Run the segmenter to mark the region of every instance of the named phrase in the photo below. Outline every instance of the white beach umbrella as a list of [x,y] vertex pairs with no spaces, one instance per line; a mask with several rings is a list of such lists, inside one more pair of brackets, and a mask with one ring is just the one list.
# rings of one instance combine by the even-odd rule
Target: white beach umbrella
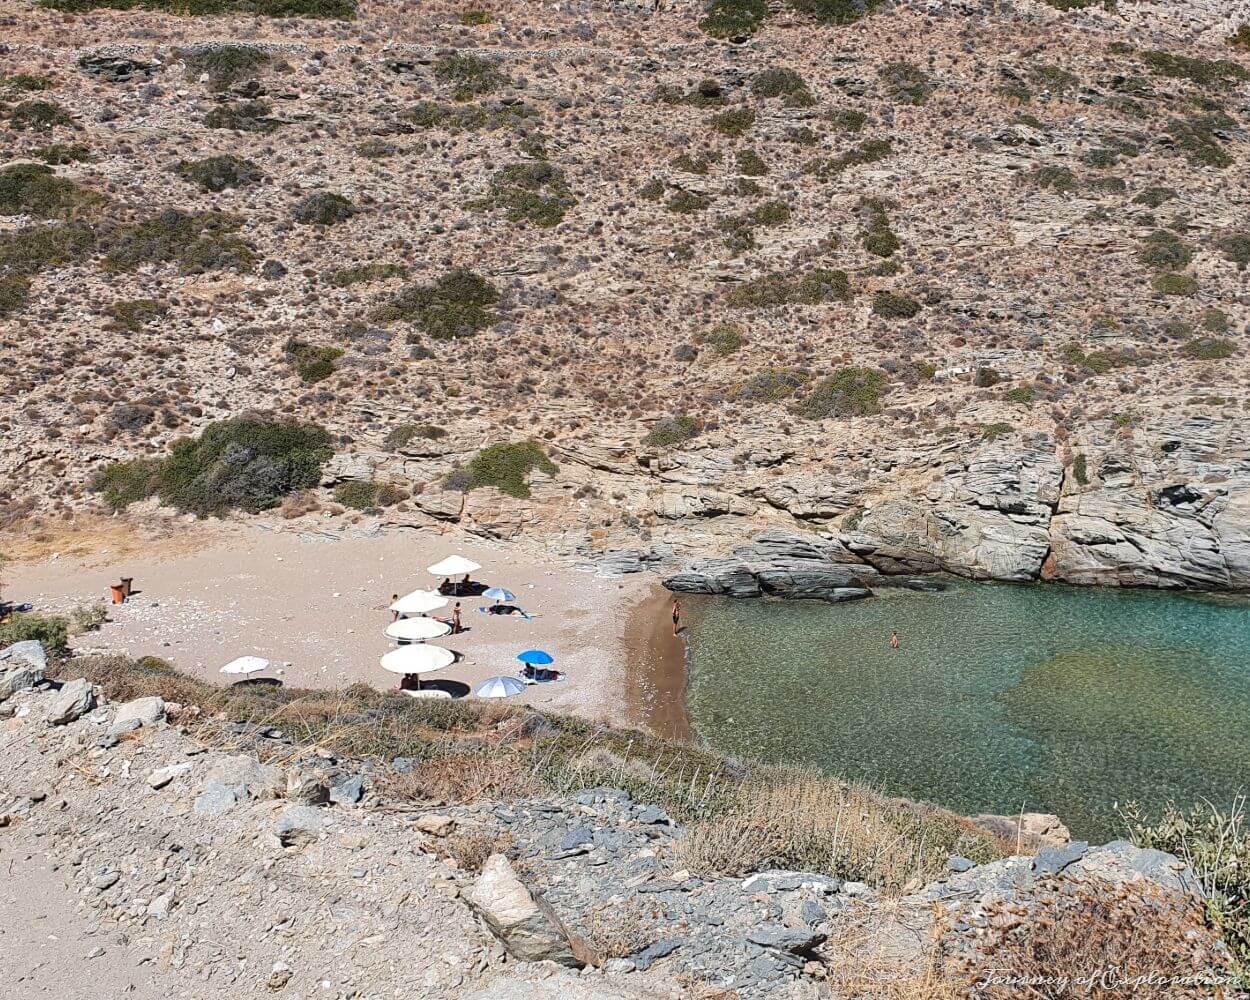
[[475,694],[481,698],[503,698],[522,693],[526,688],[526,684],[517,678],[506,676],[496,676],[485,681],[475,689]]
[[459,555],[452,555],[428,567],[428,572],[436,576],[447,577],[461,576],[470,574],[482,568],[479,564]]
[[445,598],[428,590],[416,590],[400,598],[390,605],[390,609],[400,614],[424,614],[430,611],[445,607],[450,602]]
[[245,675],[265,670],[270,665],[270,661],[259,656],[245,655],[231,661],[220,669],[220,673],[232,675]]
[[498,602],[501,601],[506,601],[510,602],[516,600],[516,595],[512,592],[504,588],[498,587],[492,587],[483,592],[482,597]]
[[404,675],[412,674],[417,675],[434,672],[445,668],[455,661],[455,653],[443,647],[421,644],[403,646],[387,653],[381,657],[380,665],[389,672]]
[[451,626],[445,623],[431,618],[422,617],[399,619],[387,626],[384,633],[388,638],[408,642],[416,642],[445,636],[451,632]]

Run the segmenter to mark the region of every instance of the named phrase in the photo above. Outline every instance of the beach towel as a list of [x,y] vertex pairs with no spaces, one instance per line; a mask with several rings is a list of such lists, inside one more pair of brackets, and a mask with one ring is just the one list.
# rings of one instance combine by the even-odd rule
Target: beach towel
[[[527,621],[532,620],[537,616],[520,610],[520,614],[511,614],[507,615],[497,614],[492,615],[493,617],[506,618],[520,618]],[[491,614],[489,607],[485,606],[476,608],[479,613]]]

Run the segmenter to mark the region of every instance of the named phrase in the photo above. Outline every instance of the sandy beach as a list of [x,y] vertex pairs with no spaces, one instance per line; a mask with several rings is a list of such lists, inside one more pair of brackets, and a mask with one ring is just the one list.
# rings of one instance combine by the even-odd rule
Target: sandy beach
[[685,739],[684,678],[681,644],[670,635],[668,597],[652,576],[602,578],[572,569],[550,557],[536,543],[503,543],[414,531],[309,533],[259,523],[191,524],[181,536],[146,538],[113,530],[96,546],[81,544],[12,561],[5,569],[5,599],[48,613],[67,613],[79,606],[108,602],[109,586],[122,576],[133,577],[136,594],[125,605],[109,605],[109,621],[99,630],[75,638],[75,650],[161,656],[188,673],[220,682],[220,666],[247,653],[270,659],[274,673],[289,685],[331,688],[362,682],[385,689],[398,679],[379,668],[378,659],[395,645],[384,634],[392,595],[439,584],[424,568],[449,554],[459,553],[483,565],[474,579],[511,590],[533,620],[488,615],[477,610],[489,602],[473,597],[460,601],[465,632],[436,641],[464,658],[430,680],[475,685],[491,676],[517,674],[517,653],[534,647],[551,652],[566,681],[531,686],[511,701]]

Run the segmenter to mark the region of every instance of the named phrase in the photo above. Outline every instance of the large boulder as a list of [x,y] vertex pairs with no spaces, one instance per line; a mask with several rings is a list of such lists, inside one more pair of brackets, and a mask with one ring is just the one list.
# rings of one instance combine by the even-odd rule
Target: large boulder
[[511,955],[524,961],[550,961],[575,968],[587,963],[575,954],[568,933],[555,913],[542,897],[532,893],[518,878],[504,855],[496,854],[488,858],[477,881],[465,894],[464,899],[482,919]]
[[273,825],[273,833],[280,845],[284,847],[302,846],[316,841],[323,835],[325,823],[323,811],[313,806],[298,805],[286,808],[279,816]]
[[66,725],[80,718],[96,706],[93,686],[88,680],[80,678],[63,684],[53,697],[46,716],[48,723],[53,726]]
[[973,817],[973,822],[1011,844],[1019,843],[1024,850],[1029,851],[1046,846],[1059,847],[1067,845],[1071,840],[1070,832],[1057,815],[1037,813],[1022,813],[1014,816],[983,814]]
[[20,666],[25,666],[38,673],[41,679],[46,670],[48,661],[47,655],[40,641],[35,639],[30,639],[14,643],[0,650],[0,670],[5,670]]

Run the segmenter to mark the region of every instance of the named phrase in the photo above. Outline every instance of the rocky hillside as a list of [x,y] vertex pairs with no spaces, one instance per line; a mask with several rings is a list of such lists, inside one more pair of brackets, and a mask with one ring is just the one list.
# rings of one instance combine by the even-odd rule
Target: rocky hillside
[[[327,427],[337,451],[320,488],[292,503],[291,516],[374,506],[389,524],[459,523],[484,534],[543,533],[570,554],[628,550],[653,559],[727,548],[761,527],[817,528],[878,569],[943,567],[966,575],[1163,586],[1245,587],[1249,576],[1245,402],[1250,234],[1244,164],[1250,108],[1249,17],[1239,4],[1064,0],[739,0],[538,4],[202,3],[206,17],[166,17],[160,3],[7,0],[0,78],[0,328],[7,357],[0,414],[0,488],[7,518],[100,505],[88,484],[108,461],[161,456],[174,439],[252,409]],[[548,461],[528,462],[530,486],[457,472],[485,446],[532,439]]]
[[[932,878],[892,879],[884,866],[862,868],[876,884],[826,873],[750,868],[763,836],[793,847],[804,837],[794,824],[812,810],[812,796],[785,791],[785,809],[751,829],[680,820],[620,788],[589,785],[542,793],[505,766],[519,744],[560,720],[503,711],[475,732],[454,707],[375,696],[373,704],[407,716],[408,757],[349,757],[341,748],[361,706],[342,694],[331,728],[317,733],[318,706],[310,693],[269,705],[268,723],[238,717],[251,695],[236,693],[233,712],[148,695],[115,702],[105,692],[142,682],[181,697],[198,688],[163,667],[84,658],[48,668],[36,642],[0,651],[0,860],[6,867],[0,972],[26,996],[190,996],[460,997],[495,1000],[564,996],[585,1000],[673,997],[958,997],[993,969],[1004,975],[1046,969],[1068,973],[1115,965],[1119,975],[1198,976],[1166,996],[1206,997],[1227,972],[1228,952],[1205,924],[1195,875],[1174,856],[1121,841],[1099,847],[1050,839],[1034,854],[975,861],[928,843],[939,871]],[[881,826],[867,844],[854,816],[881,806],[853,798],[831,864],[896,853],[905,828]],[[583,753],[611,756],[619,745],[593,735],[581,742]],[[374,751],[385,751],[386,717],[373,709]],[[415,734],[442,712],[442,737],[425,742]],[[1016,997],[1015,987],[990,985],[977,996]],[[624,770],[637,782],[642,757]],[[454,763],[439,772],[439,753]]]

